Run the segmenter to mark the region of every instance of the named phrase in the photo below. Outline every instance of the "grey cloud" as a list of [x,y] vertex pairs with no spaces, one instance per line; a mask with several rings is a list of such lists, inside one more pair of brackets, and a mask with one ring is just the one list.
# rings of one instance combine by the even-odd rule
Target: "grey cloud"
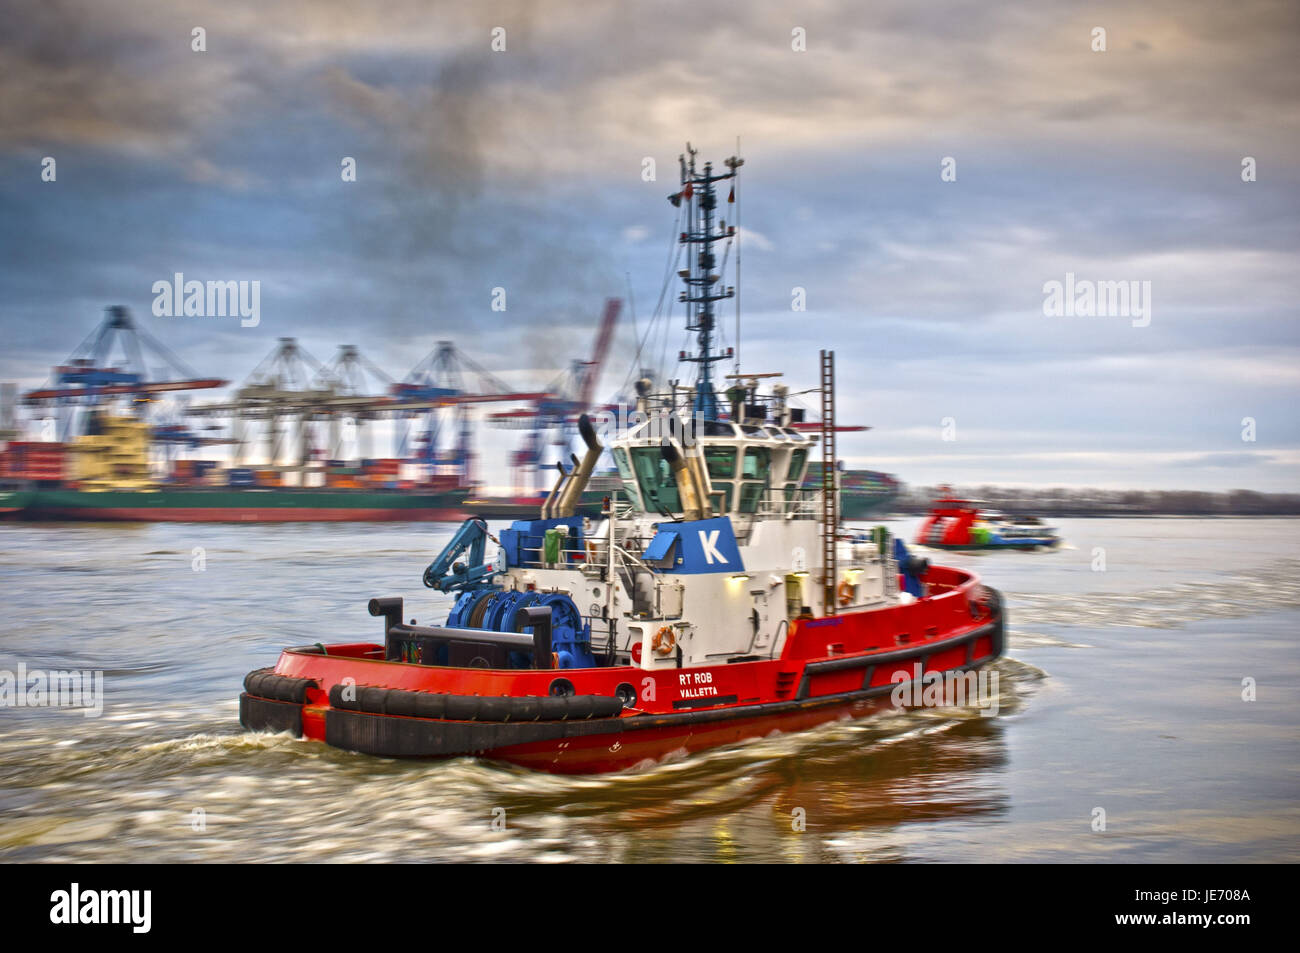
[[[740,138],[747,157],[743,223],[772,243],[745,245],[746,353],[813,374],[809,357],[792,354],[791,327],[810,354],[827,343],[872,372],[857,413],[900,430],[924,425],[956,399],[1010,450],[1051,418],[1059,446],[1200,452],[1245,412],[1282,420],[1294,386],[1271,369],[1297,356],[1297,70],[1296,6],[1286,3],[1033,4],[917,3],[723,4],[427,4],[132,2],[23,2],[0,42],[0,199],[7,226],[0,238],[1,376],[29,379],[69,350],[111,301],[147,312],[149,283],[174,271],[264,280],[266,321],[255,333],[190,321],[150,325],[192,364],[239,381],[281,333],[298,336],[322,358],[344,340],[357,342],[397,375],[445,336],[492,366],[552,372],[588,352],[601,297],[622,293],[629,273],[643,329],[663,274],[676,155],[687,138],[718,159]],[[1040,316],[1041,284],[1070,270],[1092,278],[1151,278],[1158,312],[1142,334],[1115,322],[1049,321]],[[861,445],[899,456],[917,448],[881,430]],[[60,156],[58,186],[39,183],[34,162],[52,150]],[[1110,53],[1088,52],[1087,30],[1099,23],[1110,29]],[[1260,182],[1241,183],[1238,162],[1247,153],[1260,159]],[[209,29],[209,53],[189,53],[190,26]],[[789,313],[791,286],[808,289],[811,313]],[[938,182],[938,159],[958,157],[958,183]],[[491,54],[488,29],[506,26],[510,52]],[[340,183],[341,156],[358,158],[360,182]],[[675,325],[653,350],[675,354],[684,334]],[[511,310],[489,311],[489,292],[506,286]],[[790,51],[790,29],[807,27],[808,53]],[[655,156],[660,180],[641,182],[640,159]],[[640,244],[620,238],[631,223],[651,228]],[[632,358],[629,319],[615,359]],[[1280,422],[1269,429],[1295,446],[1300,435]],[[1184,467],[1191,481],[1223,466]]]

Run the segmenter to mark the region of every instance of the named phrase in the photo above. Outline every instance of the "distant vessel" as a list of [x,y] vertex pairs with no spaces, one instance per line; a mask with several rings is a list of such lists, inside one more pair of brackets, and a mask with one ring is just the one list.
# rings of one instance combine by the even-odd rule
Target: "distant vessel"
[[952,550],[1031,550],[1057,547],[1062,542],[1055,529],[1032,517],[1010,518],[997,511],[981,509],[979,501],[961,499],[955,496],[948,487],[940,487],[941,497],[934,501],[933,507],[916,534],[915,543],[932,548]]
[[30,502],[31,490],[0,490],[0,516],[20,514],[24,511]]
[[[540,501],[489,499],[471,476],[471,431],[467,409],[470,403],[546,399],[553,417],[557,403],[546,392],[513,392],[444,341],[400,383],[393,383],[349,344],[329,366],[321,365],[291,338],[283,338],[228,401],[197,407],[151,409],[165,394],[222,387],[228,382],[195,374],[137,324],[124,306],[111,306],[97,329],[62,363],[53,367],[48,383],[23,395],[23,404],[41,409],[43,433],[60,433],[61,440],[25,440],[12,412],[16,387],[0,384],[0,518],[35,520],[233,522],[458,520],[484,512],[491,518],[513,518]],[[329,445],[338,455],[349,441],[359,454],[366,441],[343,439],[342,426],[385,418],[394,420],[394,458],[324,460],[323,427],[330,428]],[[585,400],[611,336],[620,301],[607,302],[596,358],[582,363],[580,401]],[[242,465],[251,427],[262,427],[266,441],[261,467]],[[213,459],[173,458],[179,453],[225,444],[235,446],[233,465]],[[230,436],[217,436],[183,421],[186,417],[231,416]],[[598,514],[603,498],[594,484],[578,511]],[[449,450],[444,444],[449,414],[455,417],[457,444]],[[388,380],[387,394],[376,395],[368,382]],[[159,366],[146,366],[145,353]]]
[[41,489],[28,491],[25,503],[14,515],[24,519],[47,520],[179,522],[404,521],[449,521],[462,518],[466,510],[463,503],[467,491],[330,490],[306,488],[244,489],[189,487],[178,489],[88,491],[68,489]]
[[374,461],[370,467],[335,467],[325,477],[333,484],[322,487],[285,487],[277,471],[234,468],[225,471],[178,464],[169,482],[159,483],[150,478],[148,460],[149,424],[129,414],[96,413],[91,432],[68,443],[14,442],[0,454],[0,480],[12,488],[0,495],[0,512],[14,519],[47,520],[184,522],[399,521],[441,521],[463,519],[468,513],[463,504],[469,489],[453,487],[404,485],[396,477],[396,461]]
[[[841,514],[844,519],[853,520],[876,516],[886,512],[901,493],[901,484],[894,476],[879,471],[867,470],[838,470]],[[820,487],[822,483],[821,462],[811,462],[804,484],[806,488]]]

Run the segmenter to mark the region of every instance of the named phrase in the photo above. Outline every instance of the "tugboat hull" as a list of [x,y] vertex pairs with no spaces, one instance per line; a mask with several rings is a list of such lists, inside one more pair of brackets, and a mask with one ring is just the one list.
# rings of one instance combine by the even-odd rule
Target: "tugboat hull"
[[[705,670],[644,670],[630,667],[516,672],[454,669],[382,661],[383,646],[359,644],[285,651],[275,669],[250,673],[240,702],[241,722],[248,730],[286,731],[345,750],[386,757],[437,758],[475,756],[557,773],[599,773],[619,770],[779,732],[798,731],[843,718],[864,716],[891,704],[891,693],[919,676],[974,671],[998,658],[1004,651],[1004,619],[997,593],[986,589],[985,615],[959,632],[885,650],[838,655],[798,662],[782,659],[741,662]],[[558,679],[570,684],[575,694],[564,698],[524,692],[544,692]],[[707,685],[714,694],[680,698],[682,681]],[[635,685],[640,693],[629,706],[620,696]],[[650,693],[654,701],[642,702],[648,686],[662,682],[665,688]]]
[[326,740],[331,746],[382,756],[439,758],[473,756],[556,773],[590,774],[624,770],[646,763],[657,763],[677,753],[690,754],[779,732],[795,732],[847,717],[863,717],[888,704],[890,686],[840,700],[814,699],[796,703],[774,703],[729,711],[629,718],[618,717],[576,722],[502,726],[472,725],[336,711],[326,716]]

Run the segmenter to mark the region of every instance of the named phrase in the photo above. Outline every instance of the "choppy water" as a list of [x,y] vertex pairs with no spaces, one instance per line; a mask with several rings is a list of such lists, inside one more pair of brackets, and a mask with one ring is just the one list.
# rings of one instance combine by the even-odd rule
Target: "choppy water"
[[[152,861],[579,860],[605,861],[1181,861],[1300,860],[1300,551],[1295,520],[1062,520],[1071,547],[1055,553],[933,554],[937,561],[972,567],[1005,593],[1011,616],[1009,656],[1000,663],[1000,713],[989,719],[960,708],[891,713],[745,744],[626,774],[587,778],[557,777],[467,760],[433,763],[389,762],[278,736],[246,735],[238,725],[237,698],[244,672],[271,663],[281,645],[379,636],[364,604],[373,595],[406,595],[409,616],[437,620],[447,602],[419,585],[420,571],[450,532],[449,526],[64,526],[0,523],[0,669],[100,669],[106,674],[103,717],[53,709],[0,708],[0,860]],[[1257,679],[1257,701],[1242,701],[1242,679]],[[1106,831],[1092,831],[1095,808],[1106,811]],[[1101,547],[1106,571],[1093,571]]]

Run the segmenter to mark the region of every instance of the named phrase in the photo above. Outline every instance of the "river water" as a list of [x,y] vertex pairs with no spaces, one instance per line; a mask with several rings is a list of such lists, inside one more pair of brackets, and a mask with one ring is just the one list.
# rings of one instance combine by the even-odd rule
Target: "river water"
[[[0,861],[203,861],[870,861],[1300,861],[1300,522],[1288,520],[1099,519],[1058,522],[1070,546],[1054,553],[930,554],[936,561],[974,569],[1005,595],[1010,620],[1008,656],[999,663],[999,712],[993,718],[957,708],[888,712],[610,776],[557,777],[477,761],[393,762],[240,729],[237,700],[245,672],[274,662],[280,646],[379,637],[380,622],[365,613],[370,596],[402,594],[420,622],[440,621],[448,601],[420,586],[420,572],[453,530],[448,525],[0,525],[0,672],[80,669],[104,672],[103,715],[56,708],[0,707]],[[899,520],[891,527],[910,536],[916,520]],[[1254,679],[1254,700],[1243,700],[1245,679]]]

